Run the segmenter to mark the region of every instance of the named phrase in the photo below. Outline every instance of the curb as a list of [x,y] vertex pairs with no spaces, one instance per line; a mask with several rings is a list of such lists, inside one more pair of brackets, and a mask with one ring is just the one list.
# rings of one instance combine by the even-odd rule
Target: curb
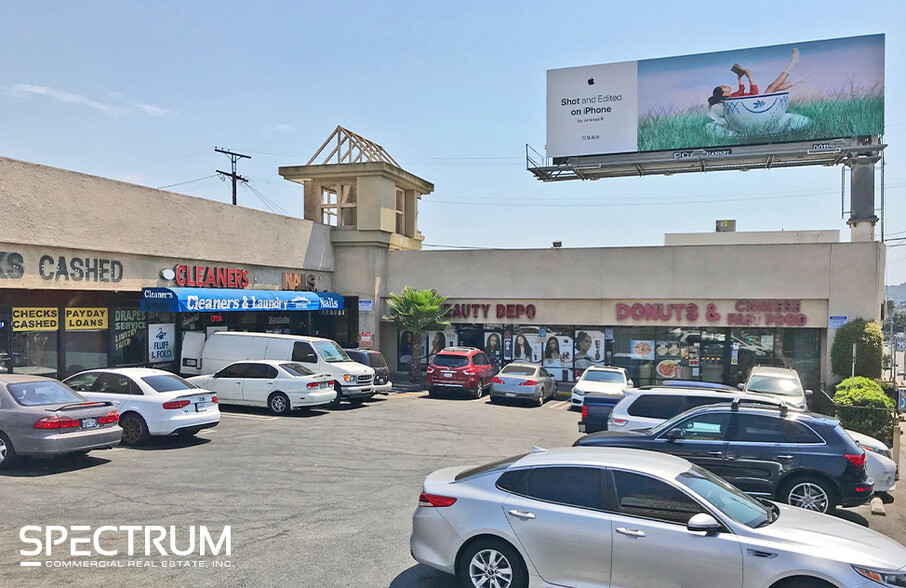
[[871,499],[870,504],[870,510],[872,515],[881,516],[886,516],[885,506],[880,496],[876,496]]

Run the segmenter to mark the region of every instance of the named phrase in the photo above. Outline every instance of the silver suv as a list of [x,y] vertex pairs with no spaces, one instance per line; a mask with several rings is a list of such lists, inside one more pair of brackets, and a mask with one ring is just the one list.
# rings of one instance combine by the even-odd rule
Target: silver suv
[[791,368],[756,366],[751,371],[745,384],[740,386],[742,391],[748,393],[769,396],[785,403],[795,408],[807,409],[807,397],[813,393],[809,390],[804,391],[797,371]]

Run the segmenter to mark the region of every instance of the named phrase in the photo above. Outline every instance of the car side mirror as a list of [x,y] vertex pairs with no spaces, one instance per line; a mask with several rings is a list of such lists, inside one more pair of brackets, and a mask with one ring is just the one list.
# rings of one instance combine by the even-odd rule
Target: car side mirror
[[744,390],[745,385],[743,384],[745,383],[740,383],[736,385],[739,390]]
[[689,531],[698,532],[713,533],[721,531],[724,527],[713,516],[707,513],[699,513],[692,516],[687,523],[687,528]]
[[679,428],[675,428],[668,431],[667,436],[666,435],[668,441],[673,442],[684,439],[685,435],[683,430]]
[[812,390],[806,390],[805,392],[805,396],[808,397],[812,397],[813,395],[814,394]]
[[630,378],[627,383],[629,388],[634,387],[634,383]]

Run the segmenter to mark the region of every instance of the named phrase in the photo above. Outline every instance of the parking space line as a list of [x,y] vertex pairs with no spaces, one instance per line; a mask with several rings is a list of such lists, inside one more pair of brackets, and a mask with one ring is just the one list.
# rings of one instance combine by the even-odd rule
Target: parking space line
[[388,399],[394,398],[405,397],[409,397],[422,395],[426,392],[423,391],[419,391],[415,392],[394,393],[387,396]]
[[235,418],[240,419],[252,420],[263,421],[273,421],[278,419],[278,417],[270,416],[243,414],[223,413],[222,411],[221,417]]

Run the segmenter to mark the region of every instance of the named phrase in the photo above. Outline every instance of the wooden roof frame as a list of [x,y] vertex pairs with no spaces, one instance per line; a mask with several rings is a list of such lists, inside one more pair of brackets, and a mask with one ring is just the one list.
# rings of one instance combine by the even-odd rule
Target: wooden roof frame
[[400,166],[382,146],[339,125],[306,164],[308,166],[313,164],[334,141],[335,145],[319,165],[353,163],[381,162],[391,164],[399,168]]

